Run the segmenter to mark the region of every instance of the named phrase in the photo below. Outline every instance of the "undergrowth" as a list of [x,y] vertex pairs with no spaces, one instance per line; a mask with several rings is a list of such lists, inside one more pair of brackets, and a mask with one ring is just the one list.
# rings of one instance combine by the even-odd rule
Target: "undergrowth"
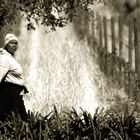
[[56,107],[54,105],[54,110],[45,116],[41,116],[40,114],[34,114],[30,112],[28,113],[29,117],[27,121],[23,121],[19,118],[21,117],[16,117],[15,115],[9,116],[5,122],[1,122],[0,127],[0,139],[3,140],[139,140],[140,138],[140,125],[139,110],[134,105],[133,110],[129,111],[128,105],[125,105],[122,111],[123,112],[118,112],[113,109],[109,109],[107,110],[98,108],[93,116],[89,113],[88,112],[81,109],[81,113],[78,114],[74,108],[60,113],[58,112]]

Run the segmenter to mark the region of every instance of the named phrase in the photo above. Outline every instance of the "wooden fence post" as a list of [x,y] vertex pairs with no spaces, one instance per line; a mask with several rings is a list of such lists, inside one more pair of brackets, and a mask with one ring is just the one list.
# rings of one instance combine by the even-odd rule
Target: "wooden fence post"
[[91,24],[92,28],[91,26],[92,29],[92,35],[94,39],[95,37],[95,19],[94,21],[95,15],[93,11],[92,10],[92,14],[91,17],[92,15],[91,21],[92,19]]
[[[135,55],[135,72],[137,73],[138,77],[136,78],[138,78],[135,84],[138,85],[139,83],[138,84],[140,77],[140,53],[139,38],[139,34],[138,29],[139,31],[137,24],[137,19],[134,19],[134,41]],[[139,101],[138,96],[138,89],[136,88],[138,88],[136,85],[135,94],[134,92],[135,96],[135,100],[136,102]]]
[[96,40],[96,35],[95,30],[97,30],[96,25],[94,25],[98,23],[96,23],[95,23],[95,17],[96,19],[96,21],[97,22],[97,18],[96,14],[92,11],[92,19],[91,20],[93,21],[91,21],[92,35],[92,40],[93,38],[92,45],[94,53],[94,56],[96,56],[95,52],[96,54],[97,52],[96,48],[97,50],[97,48],[95,44],[97,43]]
[[85,12],[86,17],[85,15],[85,17],[87,20],[87,24],[86,28],[87,32],[87,35],[89,35],[89,11]]
[[128,45],[128,57],[129,65],[129,69],[132,69],[132,44],[133,46],[132,41],[132,32],[133,34],[132,25],[132,21],[129,21],[129,28],[128,26],[129,32]]
[[99,43],[100,47],[103,47],[103,38],[102,25],[101,16],[99,16],[99,23],[98,21],[99,29]]
[[132,64],[132,44],[133,46],[132,40],[133,34],[132,36],[133,32],[132,28],[133,30],[132,26],[133,28],[132,23],[132,22],[130,19],[128,29],[128,58],[129,70],[127,74],[127,80],[128,86],[127,84],[126,90],[128,94],[128,98],[129,97],[133,94],[131,94],[132,90],[131,76]]
[[103,22],[104,36],[104,49],[105,47],[104,51],[105,49],[104,63],[104,69],[106,74],[108,74],[108,72],[107,67],[108,69],[107,59],[108,45],[107,32],[107,21],[106,17],[103,17]]
[[122,35],[123,32],[122,19],[119,15],[119,56],[122,57],[122,53],[123,45],[123,33]]
[[116,52],[115,41],[115,21],[113,16],[111,19],[111,35],[112,39],[111,37],[112,43],[112,52],[115,56]]
[[105,16],[103,19],[103,20],[104,34],[104,46],[106,51],[108,51],[108,45],[107,32],[107,20]]
[[111,50],[112,55],[111,66],[111,74],[114,79],[114,68],[115,67],[114,63],[115,65],[114,60],[115,60],[114,57],[116,54],[115,40],[115,24],[114,17],[112,17],[111,20],[111,36],[112,48],[112,52]]
[[89,25],[87,26],[89,26],[88,30],[89,34],[89,38],[91,36],[92,32],[92,11],[91,11],[87,13],[89,14],[88,15],[89,21],[88,20]]
[[139,77],[140,75],[140,51],[138,39],[139,38],[138,35],[137,22],[136,18],[135,20],[134,18],[134,40],[135,54],[135,71],[138,75]]
[[[118,21],[119,19],[118,25],[119,23],[119,57],[122,58],[123,42],[123,30],[122,19],[119,15]],[[121,86],[124,82],[124,68],[122,64],[120,62],[119,64],[119,77],[118,81],[119,79],[119,83]]]
[[103,64],[104,66],[103,61],[102,49],[103,45],[103,37],[102,24],[102,19],[100,15],[98,18],[98,25],[99,29],[98,27],[99,31],[99,46],[98,50],[99,52],[98,53],[99,55],[98,59],[99,57],[99,64],[102,71],[104,70],[104,68]]
[[99,13],[96,13],[96,25],[95,32],[97,40],[97,44],[98,44],[96,48],[95,46],[95,51],[98,55],[98,50],[100,45],[100,41],[99,43],[100,40],[99,37],[100,39],[100,34],[99,27],[100,29],[99,25],[100,23],[99,19],[100,21],[99,17]]

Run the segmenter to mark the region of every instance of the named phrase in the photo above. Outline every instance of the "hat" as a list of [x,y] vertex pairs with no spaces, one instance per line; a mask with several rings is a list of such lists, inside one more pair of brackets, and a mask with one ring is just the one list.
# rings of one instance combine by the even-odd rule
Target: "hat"
[[8,33],[7,35],[6,33],[5,40],[5,47],[11,40],[15,40],[18,41],[17,37],[13,34],[12,33]]

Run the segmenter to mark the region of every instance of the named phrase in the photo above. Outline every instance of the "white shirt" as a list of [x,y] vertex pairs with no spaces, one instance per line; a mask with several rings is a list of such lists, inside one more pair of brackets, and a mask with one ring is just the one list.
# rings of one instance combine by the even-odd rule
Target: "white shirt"
[[6,82],[15,83],[13,84],[23,85],[23,80],[22,69],[20,65],[17,61],[14,56],[13,56],[4,49],[2,48],[0,48],[0,83],[6,74],[7,74],[6,78],[3,80]]

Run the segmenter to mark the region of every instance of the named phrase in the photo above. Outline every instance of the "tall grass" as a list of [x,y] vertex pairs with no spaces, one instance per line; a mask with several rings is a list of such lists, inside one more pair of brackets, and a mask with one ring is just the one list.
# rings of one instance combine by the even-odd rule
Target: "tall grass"
[[21,29],[21,33],[19,37],[20,46],[17,53],[18,60],[20,61],[22,65],[24,70],[25,82],[29,89],[30,93],[24,97],[25,101],[26,108],[35,112],[40,112],[44,114],[51,111],[53,104],[57,106],[58,111],[68,108],[74,107],[77,111],[81,107],[85,109],[89,110],[91,105],[95,108],[91,110],[94,114],[95,109],[98,105],[98,102],[96,98],[97,89],[92,82],[94,82],[93,73],[97,73],[96,68],[96,63],[94,63],[89,49],[85,40],[79,40],[74,31],[72,23],[66,27],[62,29],[57,29],[57,31],[48,33],[46,34],[43,27],[38,27],[35,31],[31,32],[25,31],[25,24],[22,20]]
[[53,105],[57,105],[57,110],[60,111],[74,107],[77,111],[81,107],[86,110],[93,114],[98,106],[107,106],[114,103],[117,97],[121,99],[121,101],[127,98],[123,90],[117,87],[110,82],[99,69],[98,63],[96,59],[92,53],[90,46],[89,47],[85,38],[81,40],[77,37],[73,28],[73,24],[71,24],[66,27],[62,29],[58,29],[57,31],[46,34],[45,33],[42,27],[37,28],[36,31],[30,32],[25,31],[24,23],[22,20],[21,29],[21,34],[19,37],[20,46],[17,53],[18,60],[20,61],[24,69],[25,83],[29,89],[30,93],[24,96],[26,108],[34,112],[39,112],[45,115],[47,113],[51,111]]

